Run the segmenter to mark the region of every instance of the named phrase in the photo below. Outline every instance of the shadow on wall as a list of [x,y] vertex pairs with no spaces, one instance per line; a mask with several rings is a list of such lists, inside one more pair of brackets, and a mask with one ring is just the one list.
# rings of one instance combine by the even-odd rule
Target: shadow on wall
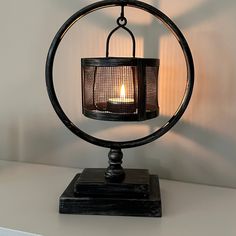
[[[224,10],[236,5],[236,2],[233,0],[220,1],[210,0],[205,0],[184,14],[172,18],[173,22],[174,22],[182,29],[180,30],[185,30],[196,25],[208,20],[225,11]],[[150,40],[149,42],[150,29],[156,27],[154,18],[151,23],[147,25],[143,24],[138,24],[134,26],[135,30],[135,36],[144,38],[144,56],[149,56],[153,53],[158,52],[158,45],[154,45],[150,49]],[[97,1],[83,1],[83,3],[79,2],[73,2],[73,3],[62,0],[52,0],[57,6],[60,5],[63,9],[66,8],[75,12],[79,9]],[[98,12],[99,22],[97,18],[97,14],[94,18],[93,14],[90,14],[89,20],[95,25],[101,28],[105,27],[109,21],[114,20],[111,16]],[[157,34],[159,38],[164,35],[168,32],[162,28],[157,28],[159,29],[155,29]],[[147,1],[143,1],[158,8],[161,4],[161,1],[156,1],[151,0]],[[121,30],[118,34],[124,34],[125,32]]]
[[[52,129],[45,127],[45,121],[41,120],[41,124],[35,120],[27,120],[28,128],[24,140],[26,147],[23,148],[26,152],[21,160],[27,162],[57,164],[61,166],[76,167],[80,168],[89,167],[107,167],[107,157],[108,149],[94,146],[70,134],[68,130],[61,124],[57,127]],[[190,158],[193,162],[192,167],[199,171],[203,176],[208,175],[208,179],[199,180],[198,183],[212,184],[209,178],[216,175],[218,171],[206,166],[209,160],[200,160],[202,157],[194,153],[186,147],[178,148],[178,154],[173,153],[176,144],[171,145],[171,142],[163,142],[162,138],[152,144],[129,150],[124,150],[124,166],[128,166],[134,168],[148,168],[154,173],[158,173],[161,178],[183,180],[180,175],[175,177],[175,168],[187,172],[189,171],[184,165],[183,157]],[[236,148],[235,143],[229,138],[217,132],[200,127],[182,120],[171,132],[172,135],[177,134],[179,138],[183,138],[196,144],[204,149],[216,154],[214,160],[220,164],[223,160],[219,160],[222,156],[224,160],[229,165],[233,164]],[[169,154],[173,169],[162,163]],[[153,120],[149,127],[151,132],[156,129],[156,121]],[[12,132],[10,140],[15,140],[13,145],[16,145],[16,133]],[[99,132],[103,127],[95,126],[92,133]],[[168,117],[159,117],[157,121],[165,122]],[[89,120],[80,123],[85,126],[90,124]],[[13,153],[12,159],[16,157],[16,153]],[[40,124],[37,127],[32,124]],[[200,167],[198,163],[204,163]],[[231,188],[233,185],[228,184]],[[173,152],[169,152],[171,148]],[[193,178],[193,182],[197,180]],[[219,184],[226,185],[219,182]]]
[[[219,14],[225,11],[224,10],[234,6],[236,6],[235,0],[215,1],[217,0],[205,0],[184,14],[173,18],[172,19],[177,25],[181,25],[181,29],[183,30],[191,27],[201,23],[214,17]],[[79,2],[68,2],[64,0],[51,0],[53,4],[53,1],[57,5],[61,4],[62,8],[66,8],[75,12],[83,7],[95,2],[97,1],[83,1],[83,3]],[[99,22],[97,18],[91,17],[90,19],[92,23],[102,28],[106,25],[107,21],[114,19],[108,16],[101,13],[100,15]],[[141,34],[139,35],[143,36],[143,32],[148,27],[145,25],[136,25],[135,28]],[[155,1],[151,0],[147,1],[141,0],[158,8],[161,4],[162,1]]]
[[183,15],[176,17],[173,18],[174,22],[178,23],[180,24],[182,29],[185,29],[194,26],[210,19],[214,17],[219,14],[223,13],[226,9],[236,6],[236,2],[233,0],[220,1],[212,0],[205,0],[200,4],[187,12]]

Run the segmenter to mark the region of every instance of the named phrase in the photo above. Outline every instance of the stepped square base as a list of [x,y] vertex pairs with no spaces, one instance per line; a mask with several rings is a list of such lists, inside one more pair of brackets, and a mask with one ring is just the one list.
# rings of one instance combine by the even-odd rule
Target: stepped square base
[[[105,172],[105,169],[93,169],[85,169],[85,174],[82,173],[82,177],[80,180],[81,174],[77,174],[61,196],[59,206],[59,212],[63,214],[73,214],[96,215],[130,216],[155,217],[161,217],[162,213],[159,179],[156,175],[148,175],[148,185],[147,182],[146,175],[148,172],[137,170],[128,170],[126,173],[126,179],[121,183],[112,184],[104,182],[104,177],[101,177],[101,173]],[[138,173],[143,173],[142,178],[136,180],[130,177]],[[80,194],[79,187],[81,183],[83,186],[80,190],[84,193]],[[91,181],[96,179],[100,181],[91,183]],[[138,188],[139,184],[145,187],[143,188]],[[87,182],[89,189],[85,188]],[[89,178],[90,174],[92,174],[93,178]],[[113,190],[117,186],[118,191]],[[96,189],[96,182],[98,186]],[[90,194],[91,190],[93,194]],[[138,187],[134,188],[134,186]]]

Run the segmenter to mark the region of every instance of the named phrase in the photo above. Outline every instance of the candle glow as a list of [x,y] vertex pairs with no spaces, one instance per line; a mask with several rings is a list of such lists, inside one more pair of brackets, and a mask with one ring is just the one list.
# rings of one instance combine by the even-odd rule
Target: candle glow
[[117,104],[132,104],[134,103],[134,99],[130,98],[126,98],[126,91],[125,86],[123,83],[120,90],[120,97],[116,98],[111,98],[108,100],[110,103]]
[[126,97],[126,93],[124,84],[122,84],[120,92],[120,98],[123,99],[121,98],[125,99]]
[[127,111],[131,112],[135,112],[134,99],[126,97],[126,91],[125,86],[123,83],[120,89],[120,96],[118,96],[115,98],[109,98],[107,104],[107,110],[111,112],[118,113],[124,113]]

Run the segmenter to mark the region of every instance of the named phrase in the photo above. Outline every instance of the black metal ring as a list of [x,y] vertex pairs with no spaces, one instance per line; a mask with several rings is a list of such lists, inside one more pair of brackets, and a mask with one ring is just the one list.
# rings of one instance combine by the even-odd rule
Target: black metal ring
[[[88,142],[99,146],[116,149],[121,148],[130,148],[143,145],[151,142],[157,139],[169,131],[178,121],[182,116],[188,105],[192,94],[194,83],[194,67],[193,60],[190,49],[188,45],[186,40],[181,32],[175,24],[163,13],[159,10],[152,6],[143,2],[134,0],[106,0],[104,1],[97,2],[86,7],[77,12],[68,19],[62,26],[54,38],[49,50],[46,65],[46,81],[48,94],[51,101],[53,107],[58,116],[68,129],[72,131],[76,135]],[[56,52],[61,41],[69,29],[80,19],[86,15],[96,10],[108,7],[117,6],[121,6],[123,5],[134,7],[143,10],[151,14],[157,18],[164,23],[169,30],[173,33],[181,46],[185,57],[187,69],[187,83],[185,93],[182,101],[179,107],[176,112],[169,121],[165,124],[159,129],[153,133],[145,137],[138,139],[129,141],[119,142],[115,142],[96,138],[88,134],[81,130],[74,124],[70,120],[66,115],[60,105],[56,95],[53,80],[53,66]]]

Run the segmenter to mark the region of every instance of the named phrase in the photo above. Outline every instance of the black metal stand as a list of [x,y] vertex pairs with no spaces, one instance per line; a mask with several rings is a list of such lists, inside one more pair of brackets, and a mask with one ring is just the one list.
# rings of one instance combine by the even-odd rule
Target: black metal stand
[[80,174],[76,175],[63,194],[61,195],[59,209],[60,213],[69,214],[101,215],[133,216],[157,217],[161,217],[162,213],[159,181],[158,176],[150,175],[147,170],[125,169],[125,177],[123,181],[118,183],[107,181],[104,176],[107,169],[86,169]]
[[[53,40],[49,50],[46,65],[46,81],[48,94],[55,111],[60,119],[69,130],[79,137],[92,144],[107,148],[111,148],[109,155],[109,160],[110,166],[106,169],[85,169],[82,174],[78,174],[73,180],[60,198],[60,213],[77,214],[119,215],[160,217],[162,213],[161,208],[161,203],[160,190],[158,176],[149,175],[147,170],[123,170],[121,166],[123,156],[121,149],[137,147],[151,142],[159,138],[169,131],[179,120],[184,113],[189,103],[192,94],[194,83],[194,66],[191,52],[187,42],[183,34],[171,19],[159,10],[143,2],[134,0],[104,0],[92,4],[80,10],[70,17],[60,28]],[[55,56],[58,48],[63,38],[71,27],[80,19],[86,15],[100,9],[120,5],[122,9],[126,6],[140,9],[149,13],[164,23],[167,28],[173,33],[180,45],[185,57],[187,72],[187,80],[185,92],[183,99],[178,109],[172,117],[160,128],[147,136],[135,140],[118,142],[100,139],[90,135],[83,131],[71,121],[63,110],[56,95],[53,79],[53,68]],[[153,116],[145,118],[154,118],[157,114]],[[144,99],[141,96],[140,101]],[[144,110],[143,106],[140,110]]]

